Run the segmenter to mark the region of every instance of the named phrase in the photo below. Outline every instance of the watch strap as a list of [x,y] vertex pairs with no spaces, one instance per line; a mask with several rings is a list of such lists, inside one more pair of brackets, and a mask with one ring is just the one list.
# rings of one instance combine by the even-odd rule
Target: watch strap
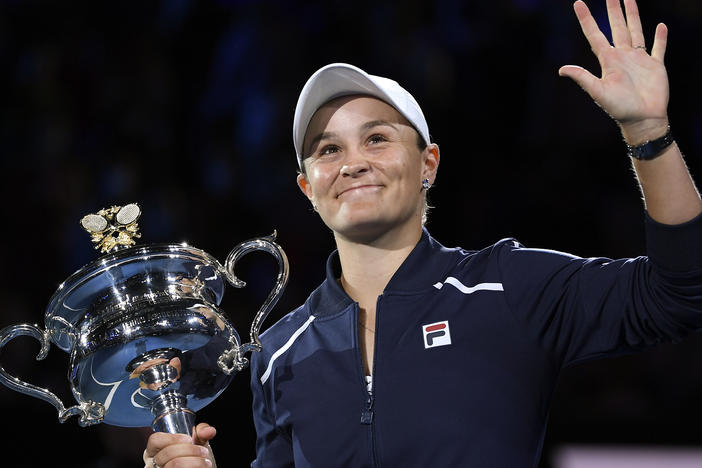
[[627,144],[627,152],[629,156],[638,160],[651,160],[661,155],[664,150],[674,142],[672,132],[669,125],[666,134],[659,138],[651,140],[639,145],[634,146]]

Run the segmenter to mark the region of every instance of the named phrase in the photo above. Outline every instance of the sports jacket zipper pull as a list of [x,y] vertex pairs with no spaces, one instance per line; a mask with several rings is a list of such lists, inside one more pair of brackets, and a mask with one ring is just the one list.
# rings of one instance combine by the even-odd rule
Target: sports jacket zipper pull
[[367,402],[366,408],[363,409],[361,415],[361,424],[368,425],[372,424],[373,418],[373,412],[372,408],[373,404],[373,398],[369,394]]

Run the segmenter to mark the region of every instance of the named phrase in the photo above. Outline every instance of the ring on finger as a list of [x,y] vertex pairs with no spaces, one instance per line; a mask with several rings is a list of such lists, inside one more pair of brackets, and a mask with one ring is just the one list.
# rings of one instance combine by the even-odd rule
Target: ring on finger
[[151,462],[152,468],[162,468],[156,463],[154,458],[151,458]]
[[645,51],[646,51],[646,46],[644,45],[637,45],[639,46],[634,46],[635,49],[641,49]]

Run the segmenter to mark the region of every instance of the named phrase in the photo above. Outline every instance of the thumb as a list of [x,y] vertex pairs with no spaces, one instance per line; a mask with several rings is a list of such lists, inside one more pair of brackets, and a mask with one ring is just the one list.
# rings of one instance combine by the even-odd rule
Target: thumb
[[206,423],[200,423],[194,428],[193,435],[193,443],[197,445],[205,445],[216,436],[216,429]]
[[568,77],[574,81],[593,98],[597,99],[599,86],[600,86],[599,79],[583,68],[579,66],[571,65],[565,65],[558,70],[559,76]]

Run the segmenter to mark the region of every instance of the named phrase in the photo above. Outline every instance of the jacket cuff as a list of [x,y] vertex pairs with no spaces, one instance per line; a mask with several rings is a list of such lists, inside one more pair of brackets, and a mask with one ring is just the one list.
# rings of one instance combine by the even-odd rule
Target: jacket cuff
[[662,224],[652,219],[646,211],[645,216],[647,254],[653,263],[666,270],[673,272],[689,272],[702,269],[702,213],[691,220],[681,224],[673,225]]

